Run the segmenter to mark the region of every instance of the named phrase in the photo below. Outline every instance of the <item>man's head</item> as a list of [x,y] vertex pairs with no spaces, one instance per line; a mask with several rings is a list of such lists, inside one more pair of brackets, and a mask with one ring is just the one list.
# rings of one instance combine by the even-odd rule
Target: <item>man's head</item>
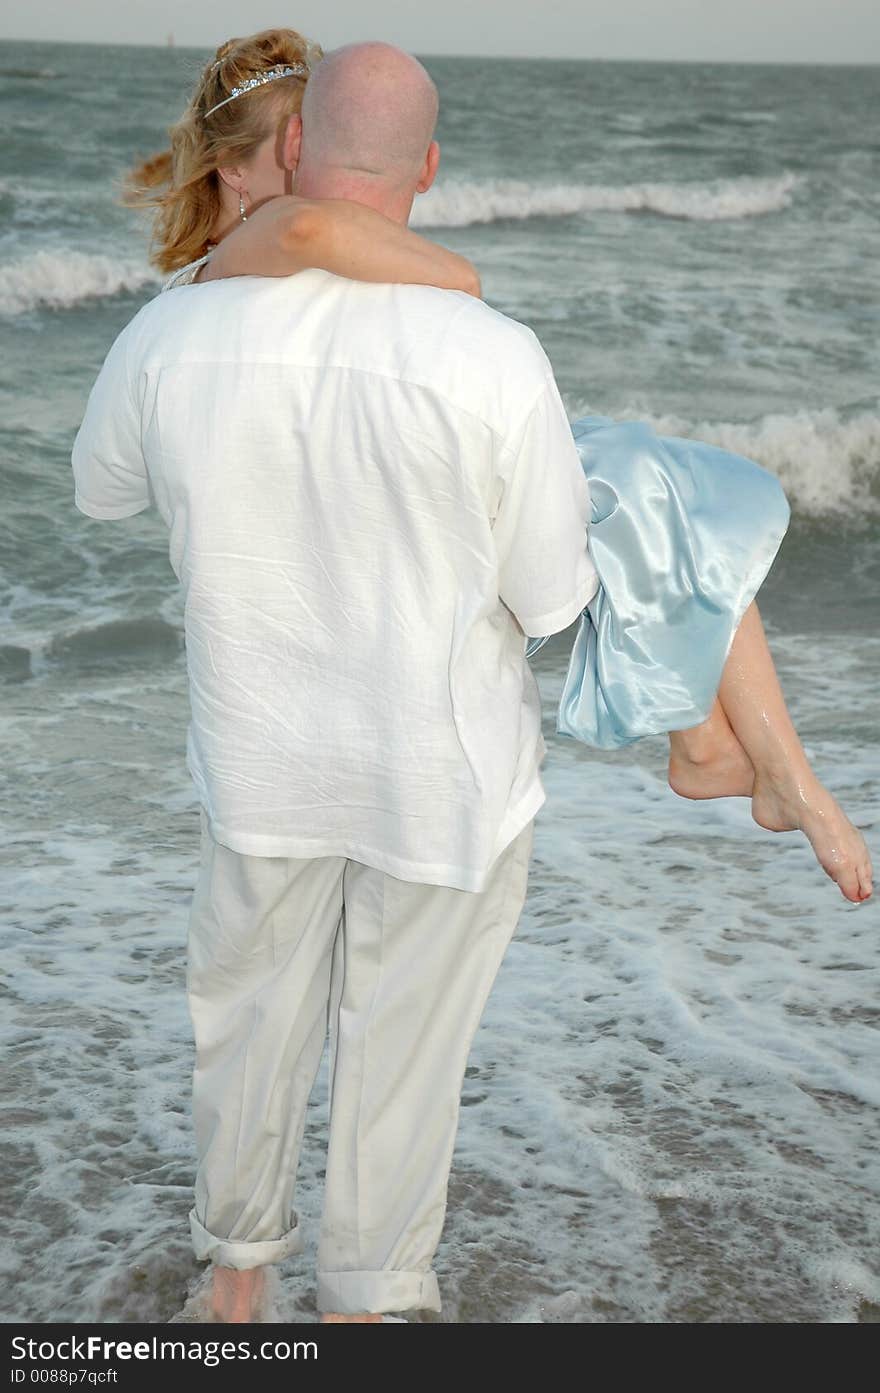
[[326,55],[315,67],[307,83],[302,105],[301,136],[294,129],[293,140],[300,139],[294,191],[302,196],[347,198],[366,203],[400,222],[406,222],[416,193],[426,191],[434,180],[440,151],[433,137],[438,111],[437,89],[423,66],[411,55],[379,41],[346,46]]

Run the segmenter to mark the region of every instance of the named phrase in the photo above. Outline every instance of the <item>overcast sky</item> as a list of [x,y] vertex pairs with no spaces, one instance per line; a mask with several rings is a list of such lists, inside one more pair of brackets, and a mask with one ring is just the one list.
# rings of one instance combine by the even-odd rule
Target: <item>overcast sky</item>
[[1,37],[93,42],[166,44],[169,32],[179,46],[215,47],[226,38],[285,24],[318,40],[326,48],[358,39],[382,38],[419,53],[605,58],[692,59],[723,61],[880,62],[880,0],[330,0],[175,0],[2,0]]

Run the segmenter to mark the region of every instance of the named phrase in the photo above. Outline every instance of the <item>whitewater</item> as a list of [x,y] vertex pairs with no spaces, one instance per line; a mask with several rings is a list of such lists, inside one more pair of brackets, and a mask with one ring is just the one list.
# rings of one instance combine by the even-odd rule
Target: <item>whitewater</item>
[[532,185],[516,180],[452,181],[440,184],[417,202],[411,225],[418,227],[459,227],[508,219],[573,216],[607,212],[648,213],[666,217],[705,221],[747,218],[777,212],[789,206],[798,177],[788,171],[775,178],[723,180],[705,184],[647,183],[639,185]]

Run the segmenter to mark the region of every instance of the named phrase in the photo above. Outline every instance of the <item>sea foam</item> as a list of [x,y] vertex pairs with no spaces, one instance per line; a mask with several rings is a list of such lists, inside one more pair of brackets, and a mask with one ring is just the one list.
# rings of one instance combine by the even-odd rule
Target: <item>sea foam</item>
[[142,261],[74,251],[40,250],[0,267],[0,316],[16,316],[38,308],[67,309],[89,300],[111,296],[124,291],[134,291],[157,280],[156,273]]
[[795,187],[801,182],[796,174],[786,170],[779,176],[767,178],[745,178],[689,183],[649,183],[618,185],[584,184],[536,184],[511,180],[455,181],[444,182],[416,202],[410,224],[420,227],[459,227],[508,219],[520,220],[535,217],[559,217],[609,212],[644,213],[696,221],[739,219],[782,211],[790,205]]

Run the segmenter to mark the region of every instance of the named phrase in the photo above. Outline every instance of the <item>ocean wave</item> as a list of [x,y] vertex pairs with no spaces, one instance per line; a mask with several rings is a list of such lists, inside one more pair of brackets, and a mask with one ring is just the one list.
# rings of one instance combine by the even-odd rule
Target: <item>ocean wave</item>
[[182,635],[178,629],[155,616],[114,619],[55,635],[49,642],[46,652],[49,659],[73,667],[89,667],[119,664],[127,665],[140,659],[152,663],[163,658],[172,658],[179,654],[182,644]]
[[[811,518],[841,515],[880,517],[880,400],[876,410],[839,411],[830,407],[787,414],[768,414],[750,423],[696,422],[672,415],[657,416],[633,408],[615,413],[615,418],[646,420],[659,434],[697,439],[754,460],[778,476],[795,512]],[[571,410],[572,419],[591,413],[586,410]]]
[[[60,667],[75,676],[97,670],[109,672],[146,665],[154,669],[163,663],[180,658],[184,644],[182,623],[171,623],[156,615],[101,618],[95,614],[89,623],[80,626],[59,614],[60,626],[56,629],[44,629],[42,622],[34,629],[28,626],[27,610],[23,613],[24,625],[15,643],[0,644],[0,685],[20,683],[33,676],[43,676],[48,670]],[[45,596],[33,595],[37,608],[46,609]],[[12,634],[13,625],[7,623],[8,632]]]
[[93,186],[83,183],[81,187],[68,186],[61,190],[50,181],[42,183],[30,183],[22,179],[0,178],[0,195],[13,199],[16,203],[41,207],[51,203],[56,205],[60,203],[67,204],[73,201],[88,201],[94,204],[95,190]]
[[457,227],[508,219],[520,220],[535,217],[558,217],[606,212],[649,213],[672,218],[701,221],[714,221],[759,216],[781,211],[790,205],[792,192],[800,182],[799,176],[789,171],[773,178],[742,178],[695,183],[650,183],[619,185],[581,184],[536,185],[512,180],[448,181],[416,201],[410,225],[421,227]]
[[20,79],[54,79],[59,76],[58,72],[50,68],[4,67],[0,69],[0,77],[6,77]]
[[0,682],[20,682],[31,676],[31,653],[28,648],[15,645],[0,645]]
[[0,267],[0,316],[15,316],[38,308],[67,309],[87,300],[112,296],[124,291],[136,290],[157,280],[156,273],[142,261],[73,251],[39,251]]

